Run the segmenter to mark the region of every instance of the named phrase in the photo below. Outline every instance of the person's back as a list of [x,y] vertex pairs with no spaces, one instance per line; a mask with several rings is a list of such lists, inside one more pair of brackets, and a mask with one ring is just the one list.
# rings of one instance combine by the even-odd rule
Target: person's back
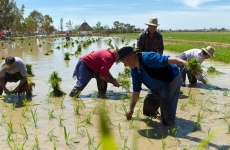
[[90,53],[83,56],[82,55],[82,59],[87,66],[89,67],[92,72],[101,72],[102,67],[103,65],[105,69],[107,69],[111,68],[111,67],[115,61],[115,55],[113,50],[103,49],[104,50],[100,50],[94,51]]

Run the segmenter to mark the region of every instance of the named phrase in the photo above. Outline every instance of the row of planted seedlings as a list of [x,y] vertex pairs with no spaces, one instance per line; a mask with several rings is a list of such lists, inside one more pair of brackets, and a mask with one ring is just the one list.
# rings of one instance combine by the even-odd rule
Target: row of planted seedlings
[[[213,95],[214,94],[212,90],[211,91],[209,87],[212,86],[210,82],[208,80],[206,74],[203,70],[202,67],[197,59],[194,59],[187,61],[186,67],[192,72],[196,74],[197,73],[203,74],[205,76],[205,80],[209,82],[207,87],[209,93],[205,94],[203,92],[199,92],[200,95],[208,96],[208,98],[204,99],[199,99],[195,98],[190,87],[188,94],[188,101],[186,102],[179,102],[179,105],[180,111],[184,111],[188,113],[193,112],[191,115],[191,118],[194,118],[194,121],[192,129],[190,132],[194,132],[201,131],[203,130],[201,124],[203,121],[203,119],[205,119],[211,115],[221,113],[220,109],[218,109],[218,105],[224,108],[229,107],[230,105],[226,104],[219,104],[219,103],[215,101],[215,99]],[[197,147],[196,149],[206,149],[210,142],[220,131],[218,127],[212,130],[209,127],[207,130],[207,134],[201,142]],[[218,122],[220,118],[224,122],[225,122],[227,126],[227,134],[230,134],[230,124],[228,120],[230,117],[230,113],[229,113],[224,112],[223,117],[218,118],[217,120]],[[219,75],[223,74],[223,73],[215,69],[216,68],[212,66],[207,68],[207,74],[212,75]],[[224,89],[223,94],[223,96],[228,96],[229,89]],[[197,112],[197,114],[193,114],[196,112],[192,111],[189,111],[195,108],[193,107],[200,108]],[[183,94],[183,92],[180,93]]]

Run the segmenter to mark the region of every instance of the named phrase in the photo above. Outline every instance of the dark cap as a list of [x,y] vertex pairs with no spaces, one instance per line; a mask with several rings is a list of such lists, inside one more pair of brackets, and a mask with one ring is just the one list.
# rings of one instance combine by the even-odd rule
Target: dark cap
[[139,50],[134,51],[134,49],[130,46],[125,46],[121,48],[116,52],[118,52],[119,58],[117,61],[117,63],[119,63],[127,57],[132,54],[136,52],[141,51]]

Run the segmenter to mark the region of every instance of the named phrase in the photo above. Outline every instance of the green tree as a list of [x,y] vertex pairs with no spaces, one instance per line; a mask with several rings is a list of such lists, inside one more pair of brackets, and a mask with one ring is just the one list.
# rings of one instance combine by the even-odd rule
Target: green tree
[[34,31],[38,31],[39,29],[40,28],[41,28],[43,21],[43,17],[42,13],[38,12],[40,11],[34,10],[30,13],[29,17],[30,17],[34,20],[35,24],[35,26]]
[[63,18],[61,18],[60,21],[60,29],[62,33],[63,31]]
[[73,27],[73,22],[72,22],[69,20],[66,24],[67,29],[70,31],[72,31]]
[[42,24],[41,28],[42,30],[47,32],[48,33],[52,32],[51,24],[53,23],[53,19],[48,15],[45,15],[42,20],[43,21]]

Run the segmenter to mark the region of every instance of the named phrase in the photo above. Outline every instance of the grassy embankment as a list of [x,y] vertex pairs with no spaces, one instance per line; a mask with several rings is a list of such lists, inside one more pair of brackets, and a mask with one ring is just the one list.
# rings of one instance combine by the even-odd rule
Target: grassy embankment
[[[215,55],[216,57],[212,59],[218,61],[219,61],[227,63],[230,63],[230,32],[170,32],[166,33],[162,33],[164,39],[165,49],[167,50],[174,51],[180,53],[189,49],[206,47],[209,45],[214,46],[216,50]],[[111,36],[116,36],[133,38],[137,38],[138,34],[139,33],[128,33],[124,34],[111,34]],[[220,46],[222,45],[227,44],[224,46]],[[216,42],[214,43],[212,45],[212,42]],[[217,43],[222,43],[220,44]]]

